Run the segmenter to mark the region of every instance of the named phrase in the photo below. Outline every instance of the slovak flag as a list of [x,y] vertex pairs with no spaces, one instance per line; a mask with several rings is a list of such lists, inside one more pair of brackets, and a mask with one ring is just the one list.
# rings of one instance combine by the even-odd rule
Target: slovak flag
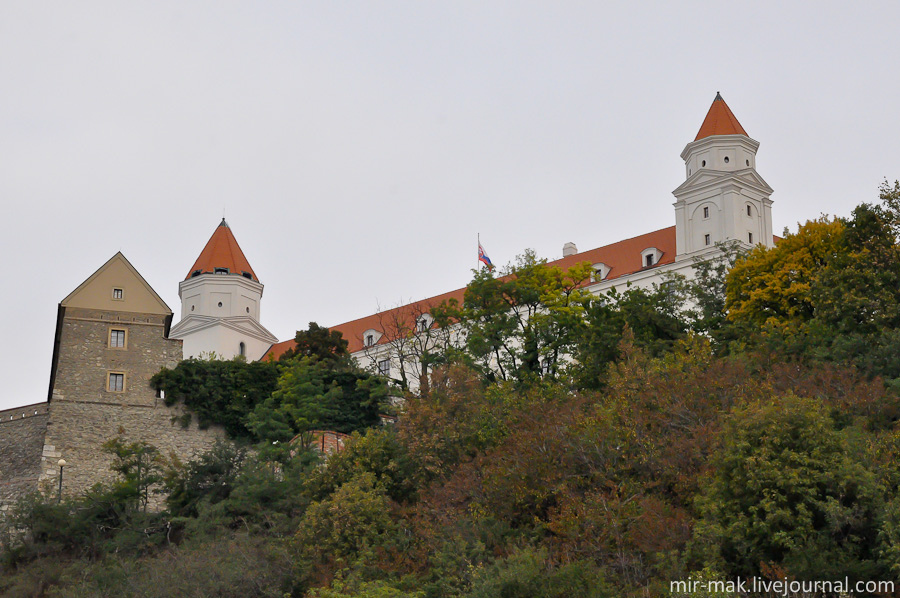
[[493,268],[493,265],[490,259],[485,252],[479,241],[478,248],[478,260],[483,263],[490,268]]

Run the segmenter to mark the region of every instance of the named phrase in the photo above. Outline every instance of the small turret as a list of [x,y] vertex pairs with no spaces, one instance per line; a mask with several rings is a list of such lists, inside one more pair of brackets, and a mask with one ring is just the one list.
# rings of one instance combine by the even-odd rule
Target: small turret
[[179,296],[182,302],[181,321],[171,330],[171,337],[183,339],[183,353],[185,357],[215,356],[226,360],[240,355],[252,361],[260,358],[277,339],[260,324],[260,306],[263,288],[224,217],[208,241],[186,277],[179,285]]
[[716,243],[735,240],[748,247],[761,243],[769,246],[773,244],[770,197],[772,190],[756,171],[756,154],[760,143],[750,138],[718,91],[693,143],[688,143],[680,155],[685,161],[686,181],[672,193],[676,196],[676,244],[678,257],[714,249]]

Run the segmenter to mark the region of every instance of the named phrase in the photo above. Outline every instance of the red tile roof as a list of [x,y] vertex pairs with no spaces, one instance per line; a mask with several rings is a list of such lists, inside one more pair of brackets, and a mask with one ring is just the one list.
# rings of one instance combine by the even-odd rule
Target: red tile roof
[[198,273],[215,273],[217,268],[226,268],[229,274],[238,274],[249,273],[252,280],[259,282],[224,218],[217,227],[186,277],[186,281]]
[[[602,247],[568,256],[548,263],[551,265],[568,268],[584,261],[594,264],[603,263],[610,269],[605,280],[615,279],[645,269],[642,260],[641,251],[653,247],[661,252],[662,256],[654,266],[673,263],[676,255],[676,241],[675,226],[666,228]],[[382,331],[385,326],[397,322],[404,322],[406,326],[413,325],[416,317],[429,312],[430,308],[455,297],[461,304],[466,288],[461,288],[440,295],[374,314],[355,320],[329,327],[330,329],[340,331],[349,344],[348,350],[353,353],[364,349],[363,334],[368,330]],[[295,346],[295,340],[291,339],[274,344],[262,359],[277,359],[286,351]],[[382,342],[390,342],[386,334]]]
[[695,141],[711,136],[739,134],[748,136],[746,132],[736,118],[719,93],[717,91],[717,95],[713,102],[707,115],[695,139]]

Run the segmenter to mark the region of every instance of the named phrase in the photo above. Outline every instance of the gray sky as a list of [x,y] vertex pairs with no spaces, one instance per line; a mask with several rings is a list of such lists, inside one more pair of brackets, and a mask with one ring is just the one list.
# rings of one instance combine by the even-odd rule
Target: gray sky
[[0,2],[0,199],[3,207],[2,378],[0,409],[46,399],[57,303],[120,249],[180,318],[177,288],[224,213],[265,290],[261,322],[282,340],[312,320],[328,326],[465,285],[476,262],[476,234],[495,263],[506,263],[527,247],[550,259],[560,256],[563,242],[574,241],[581,251],[674,224],[671,193],[685,178],[680,152],[694,137],[718,90],[749,134],[761,143],[756,168],[773,188],[775,232],[823,213],[845,215],[858,203],[875,199],[880,181],[900,177],[900,49],[896,37],[900,2],[878,2],[462,2],[35,2]]

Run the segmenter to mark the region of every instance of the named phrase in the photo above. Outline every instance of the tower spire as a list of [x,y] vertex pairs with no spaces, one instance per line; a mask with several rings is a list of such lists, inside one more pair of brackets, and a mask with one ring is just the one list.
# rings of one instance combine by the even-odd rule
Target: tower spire
[[732,135],[737,134],[749,136],[740,124],[718,91],[716,96],[708,112],[694,141],[697,141],[707,137],[721,135]]
[[186,279],[202,274],[213,273],[222,273],[242,275],[258,282],[258,279],[238,244],[224,216],[189,272]]

